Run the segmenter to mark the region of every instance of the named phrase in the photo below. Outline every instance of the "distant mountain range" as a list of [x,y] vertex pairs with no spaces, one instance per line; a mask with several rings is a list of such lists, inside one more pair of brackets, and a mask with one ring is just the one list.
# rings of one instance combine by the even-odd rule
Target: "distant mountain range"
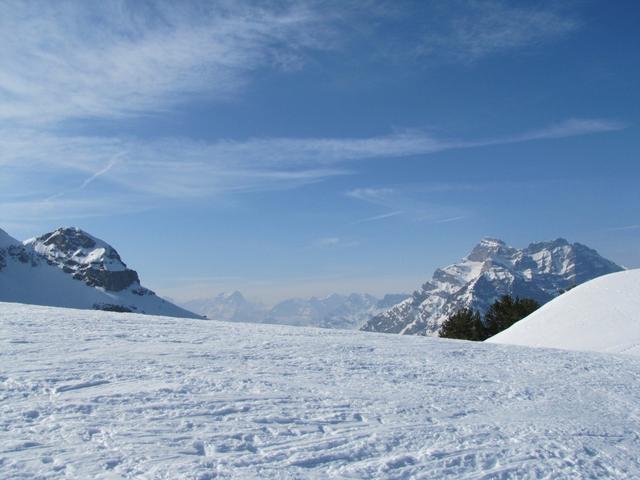
[[402,300],[407,298],[408,294],[390,294],[380,298],[365,294],[355,294],[346,295],[334,294],[321,298],[313,297],[308,299],[294,298],[285,300],[270,308],[248,300],[238,291],[231,293],[223,293],[209,299],[195,300],[181,304],[186,308],[212,319],[240,322],[263,323],[269,323],[299,326],[311,326],[325,328],[348,329],[359,329],[367,320]]
[[578,243],[571,244],[563,239],[534,243],[523,249],[510,247],[500,240],[484,238],[461,262],[435,271],[433,277],[412,294],[392,294],[379,298],[368,294],[332,295],[320,298],[294,298],[283,301],[271,308],[248,300],[239,292],[218,295],[212,298],[187,302],[180,306],[159,297],[152,291],[142,286],[137,272],[127,267],[116,250],[107,243],[77,228],[61,228],[21,243],[0,229],[0,301],[88,309],[94,309],[193,318],[203,318],[240,322],[264,323],[344,329],[361,329],[366,331],[436,336],[444,320],[461,308],[468,307],[483,311],[503,294],[536,299],[539,303],[546,303],[564,290],[605,274],[619,271],[624,269],[599,255],[596,251]]
[[542,304],[547,302],[567,289],[602,275],[619,271],[624,269],[599,255],[595,250],[578,243],[571,244],[563,239],[534,243],[523,249],[519,249],[508,246],[500,240],[486,238],[482,240],[462,262],[434,271],[433,278],[407,298],[383,312],[374,316],[361,328],[365,331],[436,336],[444,320],[461,308],[468,307],[485,312],[491,303],[504,294],[535,299]]
[[236,322],[255,323],[262,323],[264,317],[267,309],[261,304],[247,300],[240,292],[236,291],[231,293],[221,293],[211,298],[199,299],[183,302],[180,305],[188,310],[196,312],[210,319]]
[[61,228],[21,243],[0,229],[0,301],[85,309],[91,309],[141,313],[176,317],[201,318],[200,316],[175,305],[159,297],[152,291],[141,286],[137,272],[127,267],[115,249],[105,242],[77,228]]

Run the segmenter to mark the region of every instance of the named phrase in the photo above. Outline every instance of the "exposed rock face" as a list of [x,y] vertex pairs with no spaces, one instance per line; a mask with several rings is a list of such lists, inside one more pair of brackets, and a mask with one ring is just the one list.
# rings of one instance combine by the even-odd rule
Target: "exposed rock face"
[[461,308],[469,307],[485,312],[491,303],[504,294],[535,299],[542,304],[547,302],[568,288],[605,274],[620,271],[621,267],[599,255],[595,250],[578,243],[571,244],[563,239],[534,243],[523,249],[517,249],[506,245],[503,241],[494,239],[483,239],[462,262],[435,271],[431,280],[427,282],[410,297],[371,319],[361,329],[367,331],[436,336],[444,320]]
[[20,246],[20,242],[15,239],[7,234],[4,230],[0,229],[0,272],[7,266],[7,258],[10,254],[9,250],[12,249],[13,250],[16,246]]
[[128,268],[115,249],[106,243],[77,228],[60,228],[54,231],[30,240],[24,243],[32,246],[37,253],[43,256],[67,273],[72,274],[74,278],[84,281],[88,286],[103,288],[108,291],[118,292],[140,282],[137,272]]
[[33,267],[37,266],[44,260],[32,251],[32,250],[18,243],[18,244],[5,245],[4,247],[0,246],[0,271],[7,267],[7,262],[12,261],[12,260],[23,264],[29,264]]
[[97,303],[93,305],[93,309],[98,310],[114,312],[123,313],[130,313],[133,311],[132,310],[126,307],[120,305],[108,304],[103,304]]

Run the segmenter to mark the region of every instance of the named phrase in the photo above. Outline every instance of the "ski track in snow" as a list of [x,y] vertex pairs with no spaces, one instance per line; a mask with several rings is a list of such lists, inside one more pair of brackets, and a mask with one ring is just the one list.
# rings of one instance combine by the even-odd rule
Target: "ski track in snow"
[[500,479],[523,478],[640,478],[640,357],[549,350],[381,334],[195,320],[0,304],[0,479],[62,478],[145,479],[281,478]]

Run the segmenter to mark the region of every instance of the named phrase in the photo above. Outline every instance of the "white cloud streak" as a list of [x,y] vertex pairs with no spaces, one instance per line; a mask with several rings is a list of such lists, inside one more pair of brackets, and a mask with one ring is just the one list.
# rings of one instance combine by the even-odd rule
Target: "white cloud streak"
[[248,80],[247,74],[261,67],[291,68],[303,61],[305,49],[325,49],[333,44],[330,29],[319,10],[302,3],[281,3],[279,7],[264,8],[256,4],[224,1],[200,2],[139,2],[119,1],[83,2],[9,1],[0,2],[0,62],[3,66],[0,76],[0,119],[41,123],[81,117],[118,117],[160,111],[194,96],[224,99],[240,90]]
[[[16,194],[17,185],[24,184],[34,178],[50,178],[50,185],[41,185],[40,189],[49,191],[49,197],[76,195],[100,182],[110,184],[115,188],[110,195],[119,196],[136,195],[151,203],[156,199],[190,199],[227,193],[289,188],[320,181],[333,176],[350,174],[357,163],[372,159],[424,156],[445,150],[472,148],[606,132],[624,128],[620,123],[603,120],[574,119],[546,128],[499,138],[475,140],[440,139],[418,130],[385,136],[364,138],[252,138],[242,141],[222,140],[208,143],[184,139],[146,140],[122,137],[67,137],[32,129],[0,129],[0,167],[14,178],[0,196],[0,202]],[[387,205],[385,197],[394,191],[362,189],[351,194],[373,203]],[[390,210],[395,211],[405,210],[402,205],[392,204]]]
[[105,167],[99,170],[88,178],[81,184],[79,188],[80,190],[84,189],[94,181],[103,175],[107,173],[115,166],[117,162],[117,158],[112,158]]
[[[301,67],[311,52],[339,48],[343,41],[341,27],[363,11],[362,7],[339,9],[340,3],[282,1],[268,5],[224,0],[205,2],[133,2],[121,0],[94,2],[60,2],[7,0],[0,3],[0,187],[0,212],[16,219],[53,214],[75,216],[107,214],[115,208],[103,208],[104,203],[127,209],[144,208],[163,199],[191,199],[234,192],[290,188],[353,172],[354,164],[371,159],[416,157],[451,149],[469,148],[603,132],[624,128],[618,123],[595,119],[575,119],[544,129],[503,138],[468,140],[440,138],[418,130],[367,138],[254,138],[205,142],[182,138],[146,139],[122,136],[63,136],[65,122],[89,118],[110,119],[161,113],[193,99],[215,99],[223,102],[235,97],[262,68],[288,69]],[[552,11],[518,9],[501,2],[468,2],[460,15],[447,19],[452,28],[432,44],[436,47],[476,59],[496,50],[520,46],[569,31],[576,26]],[[33,194],[20,198],[28,183]]]
[[418,31],[427,37],[406,39],[392,55],[417,47],[422,53],[457,61],[474,61],[496,52],[537,44],[566,34],[579,27],[579,21],[569,17],[553,6],[521,7],[497,0],[445,2],[445,15],[438,15],[439,5],[425,2],[424,11],[407,6],[380,5],[375,3],[317,1],[241,2],[226,0],[175,2],[160,0],[149,2],[119,0],[52,2],[44,0],[4,0],[0,7],[0,120],[41,124],[88,117],[111,118],[162,112],[194,98],[227,101],[243,90],[262,67],[288,70],[301,68],[313,51],[338,50],[349,44],[350,34],[369,24],[381,25],[382,30],[373,29],[376,35],[389,35],[388,23],[394,16],[390,11],[400,9],[425,20]]
[[416,198],[401,190],[392,188],[357,188],[345,193],[349,197],[391,211],[357,221],[353,223],[360,223],[381,220],[401,216],[409,221],[418,222],[445,223],[460,220],[467,217],[469,213],[465,209],[436,203]]
[[468,217],[464,215],[459,215],[461,216],[457,216],[446,218],[441,219],[433,221],[432,223],[437,224],[450,223],[455,222],[466,219]]
[[386,213],[365,218],[354,222],[356,224],[372,222],[382,220],[399,216],[404,214],[404,212],[402,211],[392,211],[394,212],[390,212]]

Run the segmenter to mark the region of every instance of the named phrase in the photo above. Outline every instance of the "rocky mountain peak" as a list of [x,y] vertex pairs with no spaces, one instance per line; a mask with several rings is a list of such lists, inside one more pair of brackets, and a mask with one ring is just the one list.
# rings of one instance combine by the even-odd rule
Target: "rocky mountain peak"
[[61,227],[52,232],[45,234],[38,238],[44,245],[54,245],[64,251],[75,250],[79,248],[90,249],[96,246],[96,239],[80,229],[73,227]]
[[[538,251],[544,249],[550,249],[566,247],[572,245],[565,239],[560,237],[554,240],[548,241],[532,242],[527,248],[527,250],[532,251]],[[580,245],[576,243],[575,245]]]
[[485,238],[459,263],[436,270],[431,280],[427,282],[410,297],[369,320],[362,330],[393,333],[436,335],[443,321],[461,308],[472,308],[483,312],[499,297],[506,294],[533,299],[544,304],[566,289],[602,275],[622,270],[620,266],[602,257],[595,250],[577,243],[572,244],[562,238],[550,241],[533,243],[522,249],[510,247],[500,240]]
[[468,260],[478,262],[482,262],[491,259],[503,256],[511,256],[515,250],[510,247],[508,247],[504,241],[492,238],[483,238],[473,249],[467,257]]
[[229,292],[225,292],[218,295],[219,299],[221,300],[225,300],[231,302],[245,302],[246,300],[242,293],[241,292],[236,290],[237,291]]
[[30,246],[39,254],[45,257],[51,264],[55,264],[64,271],[71,274],[77,279],[82,280],[89,286],[103,288],[109,291],[120,291],[140,282],[137,272],[128,268],[114,248],[105,242],[75,227],[62,227],[36,238],[25,241],[25,245]]

